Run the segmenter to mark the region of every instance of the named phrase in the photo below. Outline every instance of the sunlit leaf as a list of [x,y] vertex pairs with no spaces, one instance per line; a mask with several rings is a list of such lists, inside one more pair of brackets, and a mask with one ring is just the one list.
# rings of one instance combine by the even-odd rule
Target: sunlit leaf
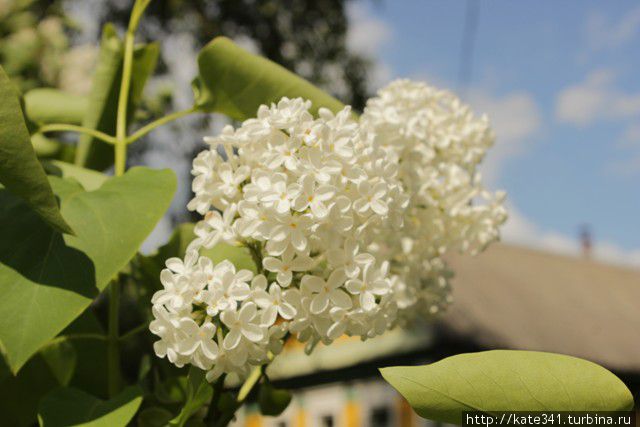
[[56,160],[52,160],[45,163],[45,168],[49,174],[59,176],[65,178],[71,178],[79,182],[86,191],[92,191],[97,189],[110,177],[97,171],[80,167],[73,164]]
[[61,214],[56,200],[44,171],[37,158],[31,143],[28,131],[25,124],[20,105],[12,84],[2,68],[0,67],[0,127],[0,183],[13,193],[19,196],[53,228],[64,233],[71,233],[71,229]]
[[198,57],[199,74],[193,84],[197,107],[202,111],[214,111],[223,113],[237,120],[242,120],[255,116],[258,108],[261,104],[268,104],[279,101],[284,95],[290,98],[301,97],[312,101],[312,114],[322,106],[336,112],[344,107],[342,103],[317,87],[283,67],[267,59],[250,53],[241,48],[225,37],[217,37],[202,49]]
[[26,209],[26,205],[6,190],[0,192],[0,292],[4,296],[0,300],[0,342],[9,366],[15,372],[43,345],[56,335],[83,311],[116,274],[126,266],[169,206],[176,187],[175,174],[169,170],[153,170],[145,168],[133,168],[121,177],[108,179],[97,191],[86,192],[78,183],[55,177],[50,178],[56,195],[61,199],[62,212],[76,232],[75,236],[59,234],[48,228],[40,218]]
[[630,410],[633,406],[632,395],[623,382],[605,368],[588,361],[569,356],[540,352],[498,350],[456,355],[426,366],[402,367],[392,367],[381,369],[382,376],[405,397],[417,413],[423,417],[438,421],[460,424],[463,411],[479,411],[490,413],[507,410],[512,411],[617,411]]
[[24,102],[25,114],[30,121],[38,124],[57,123],[64,123],[77,125],[81,124],[87,110],[88,104],[88,99],[86,96],[78,95],[51,88],[37,88],[26,92],[24,96]]

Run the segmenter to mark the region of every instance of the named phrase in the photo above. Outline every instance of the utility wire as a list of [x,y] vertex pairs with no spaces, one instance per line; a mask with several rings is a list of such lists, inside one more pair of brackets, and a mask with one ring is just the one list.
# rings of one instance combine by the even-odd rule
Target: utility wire
[[480,0],[466,0],[466,6],[464,24],[460,51],[457,90],[460,97],[465,98],[471,81],[473,64],[473,60],[475,45],[475,39],[477,38],[478,22],[480,7]]

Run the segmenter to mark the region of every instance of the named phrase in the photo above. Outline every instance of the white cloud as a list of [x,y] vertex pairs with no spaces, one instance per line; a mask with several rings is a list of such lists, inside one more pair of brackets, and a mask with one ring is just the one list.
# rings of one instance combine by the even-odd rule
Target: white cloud
[[[512,205],[508,207],[509,218],[503,230],[503,241],[535,248],[551,252],[574,256],[581,256],[580,243],[577,236],[574,237],[544,229],[533,222],[521,213],[518,209]],[[592,249],[593,258],[600,261],[614,264],[640,267],[640,249],[626,250],[610,242],[595,240]]]
[[560,91],[556,98],[555,113],[556,119],[561,122],[582,126],[598,121],[613,121],[631,118],[640,114],[640,93],[628,94],[615,86],[616,75],[611,69],[600,69],[590,73],[584,81],[570,86]]
[[609,49],[621,46],[633,40],[636,35],[640,33],[640,6],[638,6],[629,11],[618,21],[611,21],[601,13],[592,13],[588,18],[586,22],[586,29],[587,41],[590,49],[594,51]]
[[369,70],[370,82],[373,88],[376,89],[387,83],[391,78],[393,73],[389,64],[385,63],[381,60],[381,51],[387,44],[393,40],[393,31],[391,26],[386,22],[374,16],[368,7],[362,3],[351,2],[347,4],[347,15],[349,22],[346,40],[347,47],[351,50],[364,56],[374,61],[374,66]]
[[352,50],[367,56],[373,56],[377,55],[382,47],[393,39],[393,32],[389,24],[373,15],[369,9],[362,3],[354,3],[352,2],[347,4],[347,14],[349,23],[346,42],[348,48]]
[[489,152],[488,156],[482,166],[483,175],[489,184],[494,186],[505,163],[517,156],[524,154],[530,145],[534,143],[534,137],[540,129],[542,120],[540,110],[532,95],[525,91],[515,91],[502,96],[496,96],[485,90],[473,90],[470,94],[471,103],[477,112],[487,114],[496,133],[496,144]]

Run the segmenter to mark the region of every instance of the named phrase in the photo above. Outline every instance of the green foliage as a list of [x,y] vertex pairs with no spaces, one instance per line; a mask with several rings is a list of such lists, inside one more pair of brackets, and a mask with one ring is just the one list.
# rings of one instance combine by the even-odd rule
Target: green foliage
[[129,387],[111,400],[104,401],[82,391],[71,388],[59,388],[50,393],[41,401],[38,411],[38,418],[41,427],[67,427],[71,426],[100,427],[126,426],[134,417],[142,401],[141,390],[136,387]]
[[[87,110],[82,123],[84,127],[95,129],[111,135],[116,132],[117,106],[121,80],[124,52],[124,43],[117,33],[113,25],[107,23],[103,30],[98,61],[94,74]],[[143,90],[146,82],[153,72],[157,62],[159,48],[157,43],[135,47],[132,68],[132,79],[129,96],[129,116],[132,117],[136,107],[141,99]],[[92,169],[103,170],[112,165],[113,161],[113,147],[88,135],[81,135],[76,155],[76,163]]]
[[24,96],[24,101],[25,115],[31,122],[39,124],[56,123],[81,124],[88,106],[88,101],[87,97],[73,94],[56,89],[50,88],[38,88],[26,92]]
[[83,168],[66,162],[56,160],[52,160],[45,163],[45,169],[49,174],[65,178],[70,178],[76,180],[83,186],[84,190],[89,191],[97,190],[109,177],[103,173],[88,169]]
[[413,367],[393,367],[380,369],[382,376],[405,397],[420,416],[438,421],[460,424],[463,411],[481,411],[487,413],[506,410],[513,411],[615,411],[630,410],[633,406],[633,398],[626,386],[614,375],[602,367],[591,362],[573,357],[542,352],[497,350],[452,356],[430,365]]
[[56,230],[66,233],[73,232],[61,215],[54,195],[42,167],[38,161],[30,141],[29,134],[25,124],[19,102],[12,85],[3,69],[0,67],[0,118],[0,182],[9,190],[20,197],[52,227]]
[[78,183],[54,177],[50,178],[55,192],[62,202],[62,212],[76,232],[75,236],[64,236],[48,228],[39,217],[25,210],[25,204],[6,191],[0,191],[0,234],[4,237],[0,242],[0,291],[5,297],[0,300],[0,339],[7,362],[13,371],[17,372],[27,359],[82,312],[118,272],[124,268],[167,209],[175,190],[175,176],[172,171],[133,168],[122,177],[112,178],[96,191],[85,192]]
[[170,426],[182,427],[186,424],[190,417],[208,402],[210,401],[213,393],[213,390],[210,384],[206,381],[205,376],[206,372],[196,367],[191,367],[187,379],[187,396],[183,407],[177,417],[176,417],[169,422]]
[[68,340],[59,340],[61,341],[54,342],[44,347],[41,351],[41,355],[60,385],[67,386],[73,377],[77,361],[77,354],[73,345]]
[[37,355],[30,359],[17,376],[13,376],[0,357],[0,413],[2,417],[0,424],[13,427],[30,427],[37,421],[37,408],[39,400],[53,389],[62,385],[51,371],[49,366],[41,355]]
[[274,388],[268,381],[260,385],[258,397],[259,406],[262,414],[269,416],[277,416],[284,412],[290,403],[292,398],[290,391]]
[[137,425],[140,427],[165,427],[170,421],[173,417],[173,414],[167,410],[161,407],[151,407],[145,409],[140,412],[137,418]]
[[313,102],[311,111],[315,113],[321,106],[336,112],[343,108],[343,104],[307,81],[277,64],[264,58],[247,52],[225,37],[217,37],[202,49],[198,57],[199,76],[194,80],[193,85],[197,107],[202,111],[223,113],[237,120],[243,120],[254,116],[259,106],[276,102],[285,95],[290,98],[301,97]]

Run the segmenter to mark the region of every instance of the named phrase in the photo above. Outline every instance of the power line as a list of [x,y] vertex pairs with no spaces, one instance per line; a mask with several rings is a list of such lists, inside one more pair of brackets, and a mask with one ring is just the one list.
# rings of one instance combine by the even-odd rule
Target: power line
[[466,7],[461,46],[460,53],[457,87],[459,95],[464,98],[468,89],[469,85],[471,81],[475,43],[477,35],[479,14],[480,10],[480,0],[466,0]]

